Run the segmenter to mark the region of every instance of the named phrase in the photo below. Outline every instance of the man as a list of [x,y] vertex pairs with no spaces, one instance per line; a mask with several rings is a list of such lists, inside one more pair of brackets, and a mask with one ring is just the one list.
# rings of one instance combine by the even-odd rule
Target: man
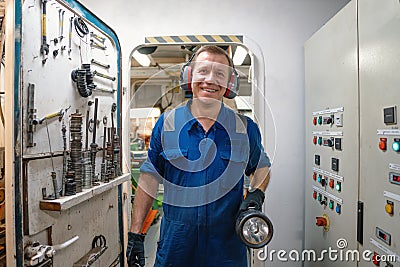
[[[264,192],[268,184],[270,162],[262,147],[260,132],[257,125],[249,118],[237,114],[222,103],[223,97],[237,93],[234,80],[235,71],[231,59],[224,50],[216,46],[202,46],[184,67],[181,79],[187,79],[187,87],[193,91],[193,99],[183,106],[161,115],[153,130],[148,153],[148,159],[142,166],[138,189],[135,194],[130,232],[128,234],[127,260],[129,266],[144,266],[144,237],[141,233],[141,228],[161,179],[164,185],[163,215],[160,232],[160,239],[158,243],[155,266],[194,267],[207,267],[218,266],[222,267],[247,266],[247,258],[246,247],[235,233],[235,224],[238,214],[245,211],[252,205],[261,210],[264,199]],[[243,201],[243,179],[245,173],[251,178],[251,190]]]

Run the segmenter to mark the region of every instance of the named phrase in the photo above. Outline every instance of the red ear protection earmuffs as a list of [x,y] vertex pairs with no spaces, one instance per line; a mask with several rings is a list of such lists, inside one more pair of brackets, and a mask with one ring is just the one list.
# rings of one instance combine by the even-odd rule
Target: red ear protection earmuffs
[[[191,64],[194,57],[195,57],[196,53],[194,53],[190,58],[183,66],[180,73],[180,84],[181,88],[185,91],[192,91],[191,85],[192,79],[192,69]],[[224,97],[231,99],[232,99],[238,94],[239,88],[239,75],[235,69],[232,60],[228,57],[229,62],[232,69],[233,70],[226,87],[226,91],[224,95]]]

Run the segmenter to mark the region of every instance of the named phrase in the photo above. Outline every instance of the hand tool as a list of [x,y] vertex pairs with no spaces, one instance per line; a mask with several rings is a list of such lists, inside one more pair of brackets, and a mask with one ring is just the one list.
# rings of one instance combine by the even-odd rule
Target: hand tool
[[42,17],[41,15],[42,21],[42,42],[40,51],[43,56],[44,56],[48,55],[49,51],[49,45],[47,44],[47,40],[46,21],[46,6],[47,0],[42,0]]

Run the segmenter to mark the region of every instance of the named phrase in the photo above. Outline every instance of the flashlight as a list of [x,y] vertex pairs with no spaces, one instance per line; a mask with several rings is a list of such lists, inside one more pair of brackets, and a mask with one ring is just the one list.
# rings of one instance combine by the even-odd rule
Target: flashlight
[[272,223],[267,216],[263,213],[253,208],[249,208],[249,209],[239,214],[239,215],[236,221],[236,232],[242,241],[247,246],[251,248],[257,249],[262,247],[266,245],[271,241],[273,234],[273,227]]

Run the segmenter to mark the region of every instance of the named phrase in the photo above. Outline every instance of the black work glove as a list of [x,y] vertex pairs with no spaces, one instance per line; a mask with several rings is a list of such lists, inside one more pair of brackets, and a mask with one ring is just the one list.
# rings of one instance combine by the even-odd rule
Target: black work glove
[[128,232],[128,242],[126,254],[128,265],[130,267],[144,266],[145,264],[144,247],[144,243],[145,235]]
[[257,210],[260,211],[262,210],[262,205],[264,201],[265,195],[265,193],[259,189],[257,187],[257,189],[251,192],[248,192],[246,197],[242,202],[240,206],[240,213],[249,209],[249,207],[252,207]]

